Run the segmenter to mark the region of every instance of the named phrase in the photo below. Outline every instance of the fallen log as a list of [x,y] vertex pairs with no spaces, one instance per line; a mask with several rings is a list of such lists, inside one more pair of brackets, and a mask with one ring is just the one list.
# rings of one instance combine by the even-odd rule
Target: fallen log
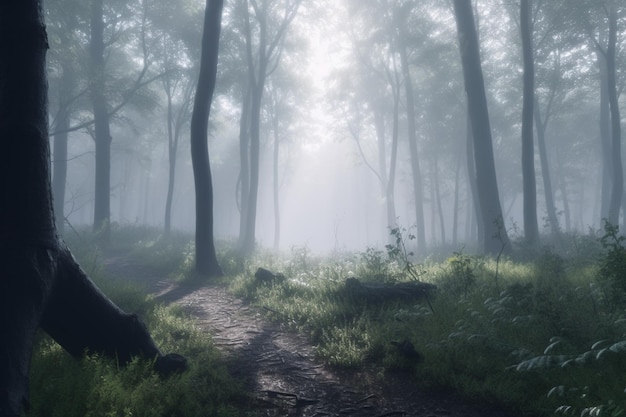
[[345,279],[345,292],[355,298],[367,300],[369,302],[402,301],[410,301],[429,300],[430,296],[435,292],[436,286],[429,283],[414,281],[389,284],[379,283],[364,283],[353,277]]

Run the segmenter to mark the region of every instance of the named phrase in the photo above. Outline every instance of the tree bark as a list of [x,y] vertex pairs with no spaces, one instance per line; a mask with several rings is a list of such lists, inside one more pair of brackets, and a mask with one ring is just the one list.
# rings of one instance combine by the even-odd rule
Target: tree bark
[[223,272],[217,260],[213,232],[213,191],[207,139],[210,109],[216,82],[223,0],[207,0],[205,12],[200,70],[191,122],[191,151],[194,176],[196,203],[196,229],[195,234],[196,248],[196,271],[203,275],[211,277],[223,276]]
[[156,358],[157,370],[165,371],[185,368],[184,358],[177,356],[163,356],[156,347],[145,328],[135,317],[124,313],[101,293],[78,266],[65,246],[57,237],[51,191],[45,56],[48,45],[40,0],[24,0],[16,2],[0,2],[0,131],[0,141],[3,150],[0,154],[0,188],[4,195],[0,208],[0,263],[4,271],[0,283],[0,417],[18,417],[28,403],[28,374],[36,329],[40,325],[70,353],[81,356],[86,350],[102,352],[123,362],[137,353]]
[[493,148],[485,90],[480,59],[478,40],[474,20],[471,2],[466,0],[454,0],[454,6],[465,85],[468,100],[470,117],[473,135],[474,153],[477,182],[477,188],[484,231],[482,238],[483,252],[491,254],[498,254],[502,250],[507,253],[511,249],[507,231],[504,224],[497,183],[493,152]]
[[532,40],[532,23],[531,18],[532,0],[521,0],[520,9],[520,22],[523,56],[523,97],[522,120],[522,157],[523,191],[524,198],[523,207],[524,231],[526,241],[532,244],[537,243],[539,236],[537,213],[536,182],[534,160],[533,119],[534,91],[534,62]]

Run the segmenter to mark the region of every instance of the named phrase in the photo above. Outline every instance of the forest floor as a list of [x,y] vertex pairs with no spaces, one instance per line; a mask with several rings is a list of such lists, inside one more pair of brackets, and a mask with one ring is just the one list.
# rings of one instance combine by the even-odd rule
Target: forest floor
[[199,286],[178,285],[142,265],[134,263],[122,255],[106,257],[104,263],[107,276],[135,282],[165,304],[175,303],[183,307],[196,321],[200,328],[210,333],[215,343],[223,353],[232,375],[245,383],[244,387],[251,395],[250,404],[241,405],[252,409],[255,416],[305,416],[380,417],[403,416],[436,417],[511,417],[515,415],[492,406],[472,402],[453,393],[439,390],[424,390],[417,387],[413,373],[378,369],[353,370],[337,369],[328,366],[316,358],[315,350],[304,336],[286,329],[283,323],[270,322],[264,318],[259,310],[229,293],[225,287],[216,285]]

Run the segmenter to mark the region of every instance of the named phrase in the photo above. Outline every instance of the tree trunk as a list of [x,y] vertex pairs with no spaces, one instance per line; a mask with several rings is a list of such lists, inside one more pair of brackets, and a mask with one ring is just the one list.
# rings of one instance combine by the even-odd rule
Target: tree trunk
[[[247,65],[248,65],[249,97],[249,154],[246,153],[244,158],[249,158],[249,177],[244,177],[242,171],[242,182],[249,179],[249,189],[245,201],[242,193],[242,217],[240,223],[239,250],[243,256],[248,256],[254,249],[255,243],[256,221],[260,164],[260,130],[261,108],[266,79],[277,67],[282,52],[284,36],[289,25],[296,16],[301,0],[284,3],[285,10],[278,28],[272,33],[268,34],[268,14],[272,8],[269,3],[265,1],[259,6],[256,2],[251,2],[259,25],[258,34],[258,50],[253,57],[252,46],[253,38],[252,34],[248,1],[244,0],[243,4],[244,12],[244,23]],[[242,160],[247,149],[242,147]],[[248,103],[244,102],[244,106]]]
[[558,187],[561,195],[563,206],[563,211],[565,223],[565,228],[566,232],[570,232],[572,230],[571,215],[571,211],[569,205],[569,198],[567,188],[566,176],[563,172],[563,164],[558,154],[555,159],[557,167],[557,173]]
[[137,353],[156,358],[157,369],[164,371],[185,366],[183,358],[178,356],[162,356],[143,325],[133,316],[125,314],[104,296],[80,269],[67,249],[57,238],[51,193],[45,56],[48,45],[40,0],[23,0],[18,2],[0,2],[0,77],[3,87],[0,91],[0,141],[3,150],[0,154],[0,185],[4,198],[0,211],[0,263],[4,271],[0,283],[0,417],[18,417],[28,402],[28,374],[36,329],[40,325],[70,353],[81,355],[87,350],[102,352],[124,362]]
[[456,246],[458,241],[458,224],[459,202],[460,176],[461,160],[458,156],[455,171],[454,190],[453,213],[452,239],[452,245]]
[[488,110],[479,52],[479,48],[471,2],[464,0],[454,0],[454,8],[456,19],[465,85],[469,106],[469,111],[473,135],[475,165],[476,169],[477,187],[484,230],[482,239],[484,253],[497,254],[502,250],[506,252],[510,250],[510,244],[502,214],[497,183]]
[[612,145],[611,140],[611,126],[609,106],[607,72],[606,58],[600,51],[596,51],[599,72],[600,86],[600,135],[601,145],[602,167],[601,202],[600,220],[604,219],[608,219],[612,185],[612,174],[613,170],[612,165],[611,149]]
[[280,218],[279,195],[279,159],[280,139],[278,131],[279,127],[278,120],[278,116],[276,113],[276,106],[275,106],[272,123],[273,122],[274,143],[273,152],[273,194],[274,216],[274,243],[273,245],[274,251],[278,252],[280,245],[280,233],[281,229]]
[[90,91],[93,108],[94,119],[95,163],[95,191],[93,231],[100,233],[103,242],[108,242],[110,235],[110,181],[111,137],[109,123],[109,117],[106,100],[104,93],[105,89],[104,58],[105,47],[103,37],[104,33],[103,0],[93,0],[91,12],[90,69]]
[[177,137],[174,138],[172,102],[172,92],[169,85],[166,87],[167,103],[167,118],[168,140],[168,153],[169,171],[164,223],[164,235],[169,238],[171,231],[171,212],[173,197],[175,179],[177,148]]
[[240,200],[239,201],[240,218],[239,237],[238,247],[242,248],[246,229],[250,183],[250,125],[249,118],[251,98],[251,81],[246,87],[244,95],[242,99],[242,112],[240,120],[240,130],[239,134],[240,150],[240,162],[239,191]]
[[[471,122],[469,114],[469,104],[468,102],[466,126],[466,153],[467,175],[469,186],[469,191],[471,192],[472,204],[471,225],[475,223],[476,227],[472,226],[469,234],[473,236],[476,230],[477,236],[483,237],[484,231],[484,227],[482,221],[480,202],[477,186],[475,163],[473,133],[472,134]],[[478,242],[479,239],[475,240]]]
[[[399,119],[400,87],[397,82],[394,89],[393,121],[392,132],[392,143],[388,180],[386,191],[388,228],[392,229],[397,227],[397,218],[395,204],[395,184],[397,161],[399,134]],[[389,233],[390,242],[392,242],[393,237]]]
[[617,13],[614,5],[609,12],[609,25],[608,44],[606,55],[607,82],[609,103],[611,119],[611,145],[613,174],[612,181],[612,187],[608,220],[613,225],[619,225],[619,214],[621,206],[623,189],[623,172],[621,156],[621,123],[616,84],[616,50],[617,28]]
[[539,233],[537,215],[537,206],[536,183],[534,160],[533,119],[534,91],[534,64],[532,40],[532,23],[531,18],[532,0],[521,0],[520,9],[520,21],[523,56],[523,98],[522,121],[522,157],[523,191],[524,198],[523,207],[524,231],[526,241],[533,244],[539,240]]
[[196,203],[196,271],[200,274],[211,277],[223,276],[223,272],[218,264],[214,242],[213,229],[213,191],[207,139],[210,110],[216,80],[223,0],[207,0],[205,13],[200,70],[191,122],[191,151],[194,176]]
[[[389,230],[396,227],[396,220],[394,190],[395,174],[395,170],[397,158],[397,128],[394,124],[392,128],[392,145],[389,169],[387,166],[386,138],[385,125],[384,106],[374,101],[370,104],[372,104],[377,140],[378,154],[378,171],[375,173],[380,183],[382,196],[385,200],[386,210],[386,228]],[[397,123],[397,114],[398,106],[394,97],[394,108],[393,123]]]
[[[248,197],[244,232],[242,240],[241,252],[245,255],[251,254],[255,246],[256,219],[258,196],[260,164],[260,118],[262,98],[264,90],[265,77],[262,75],[262,81],[257,80],[257,85],[253,88],[251,106],[250,131],[250,151],[249,155],[250,161],[249,192]],[[263,73],[266,69],[263,65]]]
[[423,193],[423,181],[420,166],[415,120],[416,119],[413,91],[406,47],[401,39],[399,47],[402,71],[404,81],[407,112],[408,136],[409,145],[411,160],[411,166],[413,178],[413,188],[415,203],[417,249],[418,253],[426,250],[426,243],[423,204],[424,200]]
[[433,171],[433,183],[432,187],[434,188],[435,200],[432,204],[436,204],[437,214],[439,219],[441,236],[441,244],[445,245],[446,241],[445,228],[445,221],[443,211],[442,201],[440,189],[439,184],[438,161],[436,157],[433,157],[433,163],[432,167]]
[[538,102],[535,98],[534,113],[534,118],[537,135],[537,140],[540,158],[542,176],[548,221],[553,235],[557,235],[560,231],[554,200],[554,196],[548,160],[545,135],[547,124],[542,119]]

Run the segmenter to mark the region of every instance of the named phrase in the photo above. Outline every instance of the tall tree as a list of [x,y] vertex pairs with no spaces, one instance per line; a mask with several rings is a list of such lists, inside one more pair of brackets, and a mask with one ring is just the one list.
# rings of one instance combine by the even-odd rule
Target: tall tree
[[520,23],[523,58],[523,97],[522,120],[522,157],[523,191],[524,200],[523,209],[525,239],[530,243],[535,243],[539,237],[537,214],[537,206],[536,185],[534,161],[533,116],[534,94],[534,63],[532,39],[532,0],[521,0],[520,7]]
[[206,0],[200,69],[191,122],[191,151],[195,184],[196,204],[196,269],[198,273],[211,277],[223,276],[223,272],[217,260],[213,232],[213,190],[207,139],[208,131],[208,123],[213,95],[216,83],[220,33],[223,7],[223,0]]
[[[618,225],[623,193],[623,171],[621,151],[621,123],[617,87],[616,65],[618,29],[618,7],[617,2],[609,0],[598,4],[590,4],[587,9],[588,14],[584,14],[584,25],[589,39],[594,45],[600,72],[600,133],[602,144],[604,172],[610,172],[610,182],[605,174],[602,185],[604,192],[610,188],[610,196],[608,200],[608,207],[607,220],[614,225]],[[606,198],[606,191],[603,195],[603,203]],[[608,33],[605,31],[608,25]]]
[[4,267],[0,282],[0,417],[17,417],[28,402],[28,375],[36,328],[40,326],[71,354],[80,356],[87,350],[101,352],[124,363],[139,354],[156,359],[155,366],[162,372],[185,368],[183,357],[161,354],[146,329],[136,316],[124,313],[105,296],[89,279],[57,236],[51,193],[45,58],[48,43],[40,0],[25,0],[17,2],[0,2],[0,142],[4,151],[0,154],[0,186],[4,197],[0,207],[0,261]]
[[[396,20],[399,30],[396,47],[398,48],[400,59],[401,70],[405,92],[408,138],[411,161],[411,165],[413,184],[413,190],[415,206],[416,236],[417,250],[423,252],[426,248],[426,243],[423,204],[424,204],[423,189],[423,182],[420,164],[417,139],[415,105],[414,92],[409,63],[409,57],[406,42],[407,35],[406,30],[406,23],[404,20],[408,15],[406,7],[396,9]],[[412,4],[406,3],[407,7]]]
[[[280,62],[286,34],[291,23],[296,16],[302,0],[291,0],[284,2],[278,2],[274,0],[243,0],[242,5],[247,67],[248,69],[247,86],[242,109],[240,143],[242,184],[247,183],[248,187],[242,187],[240,232],[239,241],[239,248],[242,254],[248,254],[254,249],[259,181],[261,113],[262,102],[266,80],[276,69]],[[254,29],[250,11],[251,8],[257,25]]]
[[104,17],[103,0],[92,0],[91,9],[90,32],[91,36],[89,48],[90,54],[90,93],[93,107],[95,152],[96,160],[94,215],[93,230],[103,232],[104,241],[108,241],[108,233],[110,229],[110,165],[112,136],[110,132],[109,117],[105,93],[105,75],[104,70],[105,66],[104,55],[105,51],[104,34]]
[[510,244],[503,217],[500,203],[497,183],[489,118],[477,36],[471,2],[466,0],[454,0],[453,4],[459,40],[459,44],[466,92],[468,101],[473,140],[477,188],[484,231],[482,238],[482,245],[485,253],[496,254],[502,250],[510,251]]
[[608,11],[609,30],[608,35],[608,43],[605,51],[607,78],[608,99],[609,103],[611,119],[611,143],[613,176],[612,181],[612,189],[608,217],[609,222],[614,225],[618,225],[620,208],[621,208],[623,191],[623,173],[621,149],[621,122],[616,83],[616,61],[617,27],[617,5],[611,4]]

